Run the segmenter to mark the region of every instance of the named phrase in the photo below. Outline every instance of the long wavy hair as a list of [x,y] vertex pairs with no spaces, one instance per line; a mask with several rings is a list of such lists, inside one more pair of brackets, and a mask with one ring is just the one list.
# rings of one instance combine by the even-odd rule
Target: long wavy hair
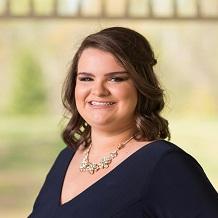
[[138,93],[138,99],[135,111],[135,120],[138,133],[134,138],[139,141],[145,140],[153,140],[169,138],[167,139],[170,140],[170,132],[168,126],[168,121],[161,116],[160,114],[163,109],[165,104],[164,99],[164,91],[160,86],[160,84],[154,72],[153,67],[157,62],[151,47],[147,39],[136,31],[122,27],[110,27],[112,28],[107,28],[86,37],[82,42],[74,56],[70,68],[63,85],[62,90],[62,101],[65,108],[65,115],[69,114],[68,118],[69,118],[68,122],[62,132],[62,138],[67,145],[76,149],[83,143],[85,147],[89,145],[91,138],[91,128],[79,113],[76,106],[75,99],[75,91],[78,62],[82,52],[87,48],[96,48],[111,53],[125,69],[128,72],[134,83]]

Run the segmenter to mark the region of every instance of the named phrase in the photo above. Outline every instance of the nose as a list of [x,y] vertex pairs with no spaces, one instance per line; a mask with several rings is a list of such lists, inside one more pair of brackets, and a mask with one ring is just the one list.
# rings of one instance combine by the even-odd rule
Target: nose
[[105,82],[101,81],[95,81],[92,88],[92,94],[98,97],[104,97],[110,95],[110,92],[106,86]]

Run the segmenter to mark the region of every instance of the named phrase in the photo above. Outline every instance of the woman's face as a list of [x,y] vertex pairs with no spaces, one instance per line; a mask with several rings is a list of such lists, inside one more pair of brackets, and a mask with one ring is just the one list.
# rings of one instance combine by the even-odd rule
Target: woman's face
[[119,129],[132,124],[135,123],[135,110],[137,102],[137,91],[129,74],[116,60],[112,54],[95,48],[87,48],[82,53],[78,63],[78,67],[75,91],[75,98],[78,111],[83,118],[90,126],[100,128],[107,128]]

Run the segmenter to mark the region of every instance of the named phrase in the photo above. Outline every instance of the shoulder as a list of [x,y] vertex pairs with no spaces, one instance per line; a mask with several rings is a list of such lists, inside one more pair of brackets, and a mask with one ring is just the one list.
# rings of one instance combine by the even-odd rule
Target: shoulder
[[67,146],[61,150],[58,155],[56,159],[59,159],[70,156],[75,153],[75,150],[72,148],[68,146]]
[[161,141],[152,145],[151,152],[156,153],[158,157],[152,170],[149,184],[144,193],[144,198],[147,203],[148,207],[154,211],[160,211],[160,213],[170,214],[174,217],[198,217],[206,217],[206,214],[211,214],[207,217],[215,217],[215,214],[218,215],[218,196],[216,191],[210,182],[203,169],[196,159],[175,144],[165,141]]
[[161,140],[150,146],[150,152],[152,156],[156,156],[156,161],[154,165],[153,172],[153,177],[155,176],[159,176],[160,178],[161,174],[164,178],[172,176],[179,175],[180,177],[184,177],[184,179],[188,179],[188,178],[201,175],[205,175],[203,168],[201,166],[197,160],[191,155],[175,144],[164,140]]
[[41,205],[44,205],[47,199],[50,195],[55,193],[52,188],[54,185],[55,184],[57,185],[61,178],[60,176],[63,171],[67,166],[67,165],[74,154],[75,151],[71,148],[69,147],[65,147],[59,152],[52,166],[47,174],[43,185],[35,201],[33,209],[35,210],[37,208]]
[[62,164],[65,162],[67,162],[72,159],[73,155],[74,155],[75,151],[73,148],[69,147],[66,147],[62,149],[58,154],[54,162],[53,166],[57,165]]
[[139,150],[139,153],[138,158],[141,159],[142,163],[145,164],[150,167],[151,171],[153,169],[162,162],[162,160],[166,158],[170,160],[172,158],[167,158],[171,156],[171,155],[175,155],[179,154],[183,157],[188,156],[192,158],[191,156],[178,146],[175,144],[171,142],[164,140],[158,140],[151,142],[146,145]]
[[147,187],[147,191],[151,191],[163,193],[168,190],[175,191],[176,194],[178,189],[185,193],[189,192],[192,193],[196,193],[200,190],[204,192],[201,193],[209,193],[217,197],[217,193],[208,178],[202,167],[198,161],[191,155],[178,146],[170,142],[164,140],[160,140],[152,144],[150,144],[148,150],[150,151],[149,160],[151,168],[150,173],[149,185]]
[[66,168],[73,156],[75,152],[74,149],[73,149],[69,147],[65,147],[58,153],[50,169],[47,176],[47,179],[52,178],[58,174],[64,169]]
[[163,139],[159,140],[157,140],[149,143],[149,144],[146,145],[147,149],[160,155],[161,156],[169,152],[174,151],[183,151],[184,153],[184,150],[177,145],[169,141],[167,141]]
[[155,169],[160,167],[161,166],[166,168],[169,164],[176,167],[177,166],[182,166],[180,165],[187,166],[194,165],[201,168],[202,169],[200,165],[196,159],[190,154],[188,153],[179,146],[171,142],[164,140],[159,140],[152,142],[146,146],[145,147],[146,152],[143,153],[148,153],[148,155],[154,164]]

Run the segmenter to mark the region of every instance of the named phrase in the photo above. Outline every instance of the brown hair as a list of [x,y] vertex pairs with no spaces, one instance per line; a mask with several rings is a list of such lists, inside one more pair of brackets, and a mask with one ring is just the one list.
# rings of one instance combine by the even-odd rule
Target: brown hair
[[76,148],[83,143],[87,146],[90,142],[90,136],[91,128],[80,115],[76,107],[74,94],[76,82],[77,70],[78,61],[84,49],[92,47],[108,52],[114,55],[130,75],[138,92],[138,100],[135,113],[136,113],[136,126],[139,133],[135,136],[136,140],[152,140],[168,138],[170,141],[170,132],[168,126],[168,121],[161,116],[160,113],[164,107],[165,104],[164,99],[164,91],[161,87],[152,67],[157,63],[150,45],[146,38],[134,30],[122,27],[110,27],[112,28],[107,28],[86,37],[75,54],[68,74],[64,82],[62,90],[62,101],[66,110],[70,115],[70,119],[62,133],[62,137],[64,141],[68,146]]

